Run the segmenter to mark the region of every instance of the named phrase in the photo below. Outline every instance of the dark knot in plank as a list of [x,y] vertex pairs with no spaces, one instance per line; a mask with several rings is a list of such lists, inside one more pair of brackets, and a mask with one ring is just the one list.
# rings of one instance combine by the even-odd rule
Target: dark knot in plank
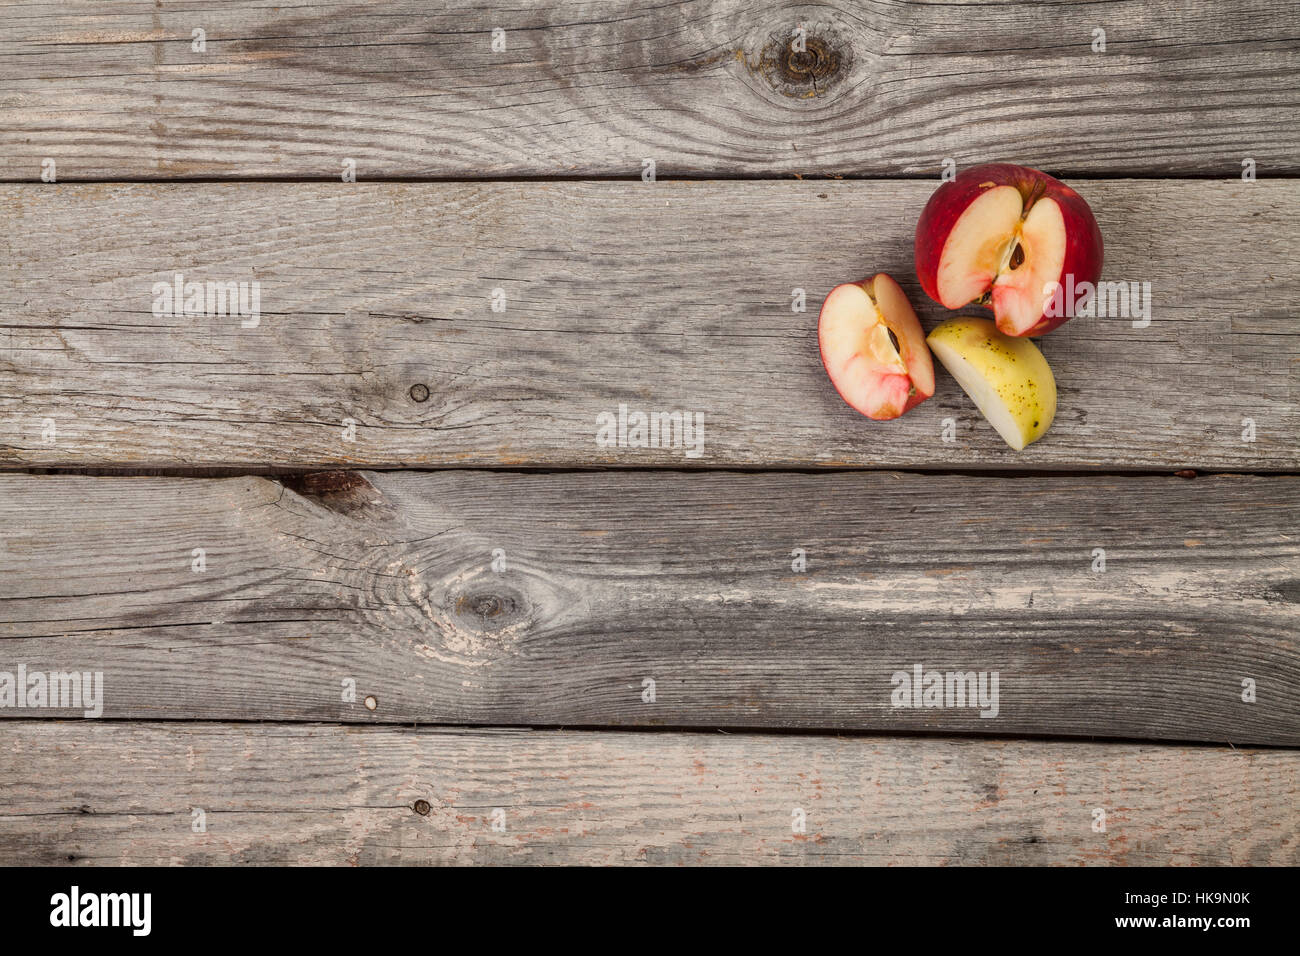
[[282,476],[279,480],[285,486],[304,496],[340,495],[367,492],[372,488],[360,473],[354,471],[334,470]]
[[[512,581],[480,564],[457,572],[442,565],[440,560],[430,564],[407,555],[384,566],[387,579],[406,582],[398,594],[378,596],[377,602],[396,608],[405,603],[417,616],[410,621],[424,633],[419,645],[429,655],[447,663],[480,667],[519,653],[519,644],[533,634],[541,623],[556,617],[559,599],[551,593],[543,577],[514,566],[511,570]],[[407,626],[401,625],[401,631],[409,633]]]
[[454,606],[457,617],[484,631],[495,631],[526,617],[526,601],[521,593],[508,588],[494,587],[489,590],[478,588],[470,588],[455,598]]
[[444,553],[458,548],[454,534],[439,535],[436,551],[428,555],[400,554],[381,564],[382,575],[375,575],[376,580],[401,584],[396,592],[377,593],[372,603],[398,611],[405,605],[413,615],[405,621],[385,620],[385,626],[397,629],[407,641],[415,628],[419,631],[418,647],[426,654],[446,663],[473,667],[484,666],[525,652],[525,644],[567,627],[575,627],[591,614],[585,595],[538,569],[529,567],[523,555],[515,555],[508,571],[495,572],[484,558],[489,553],[475,534],[467,532],[463,542],[469,549],[463,562]]
[[298,475],[282,475],[277,478],[281,487],[348,519],[375,522],[394,518],[393,506],[383,495],[360,471],[317,471]]
[[808,99],[824,97],[834,89],[848,73],[852,58],[851,47],[830,30],[815,33],[810,31],[797,36],[787,32],[771,36],[761,54],[757,71],[772,89],[783,96],[795,99]]
[[793,40],[785,46],[781,55],[777,60],[777,68],[783,81],[790,84],[802,84],[810,86],[815,90],[819,80],[825,85],[839,69],[840,55],[820,37],[808,37],[802,50],[796,49]]
[[334,470],[296,475],[285,475],[277,478],[283,487],[316,502],[322,506],[341,515],[352,516],[358,513],[377,513],[376,505],[383,499],[380,494],[361,473],[353,471]]

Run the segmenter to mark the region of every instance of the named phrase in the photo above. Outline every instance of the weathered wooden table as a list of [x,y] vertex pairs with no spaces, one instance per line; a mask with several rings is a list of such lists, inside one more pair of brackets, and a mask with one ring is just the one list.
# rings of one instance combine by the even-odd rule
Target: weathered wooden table
[[[0,857],[8,862],[1295,863],[1300,860],[1300,282],[1300,9],[1286,0],[1183,4],[595,2],[300,4],[76,0],[0,5],[0,466]],[[1106,279],[1151,282],[1152,322],[1077,319],[1041,341],[1060,385],[1060,410],[1050,435],[1019,455],[1007,449],[946,373],[933,399],[894,423],[868,422],[835,396],[817,358],[816,309],[832,285],[883,270],[900,279],[929,328],[945,313],[918,290],[911,231],[947,160],[962,167],[997,158],[1067,177],[1094,206],[1106,240]],[[597,424],[620,410],[702,415],[701,453],[598,443]],[[915,670],[999,675],[997,708],[896,706],[894,675]],[[216,283],[246,307],[190,316],[166,291],[178,282]],[[39,698],[31,674],[51,672],[55,688]]]

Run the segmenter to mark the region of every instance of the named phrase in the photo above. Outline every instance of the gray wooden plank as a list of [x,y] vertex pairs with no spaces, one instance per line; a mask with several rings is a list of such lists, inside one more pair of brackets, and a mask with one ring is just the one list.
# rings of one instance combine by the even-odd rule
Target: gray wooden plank
[[[936,396],[895,423],[871,423],[844,404],[830,385],[817,354],[816,321],[821,300],[833,285],[884,270],[899,278],[928,326],[948,314],[924,298],[913,276],[912,232],[935,182],[817,183],[161,184],[0,187],[10,224],[0,244],[0,466],[241,467],[555,465],[1121,469],[1300,471],[1300,334],[1293,307],[1300,295],[1300,185],[1294,182],[1076,181],[1097,212],[1107,244],[1107,280],[1151,282],[1151,325],[1123,318],[1075,319],[1041,341],[1058,380],[1059,412],[1051,433],[1019,455],[1008,449],[942,370]],[[172,284],[179,273],[191,281],[260,283],[260,324],[246,329],[238,317],[154,315],[155,283]],[[600,415],[628,411],[693,413],[704,420],[702,455],[693,459],[680,447],[604,447],[597,443]],[[806,290],[807,312],[793,313],[793,289]],[[498,288],[506,311],[491,311]]]
[[[640,864],[1294,865],[1300,861],[1300,752],[1032,741],[500,731],[264,725],[8,722],[0,760],[0,856],[12,864]],[[1104,811],[1105,832],[1094,831],[1097,810]],[[801,810],[805,832],[794,831]]]
[[[345,158],[355,159],[360,177],[444,176],[639,175],[643,158],[654,158],[660,175],[927,174],[949,156],[964,164],[1002,157],[1068,173],[1238,174],[1246,157],[1271,174],[1300,172],[1299,10],[1287,0],[1167,4],[1086,2],[810,5],[779,0],[704,0],[647,6],[627,0],[523,0],[507,9],[475,2],[309,3],[68,0],[60,3],[7,2],[0,7],[0,176],[33,181],[50,157],[64,179],[339,176]],[[796,27],[806,31],[804,54],[790,46]],[[205,51],[193,50],[194,29],[206,30]],[[505,50],[492,50],[495,28],[505,29]],[[1097,30],[1105,31],[1105,52],[1093,51]]]
[[[866,472],[829,474],[620,472],[550,474],[453,471],[324,474],[305,480],[0,476],[2,671],[103,673],[102,717],[236,719],[508,725],[762,727],[1071,735],[1296,745],[1300,739],[1300,478],[987,478]],[[998,675],[996,709],[950,699],[938,708],[894,694],[919,665],[923,672]],[[84,710],[2,709],[2,717],[79,716]]]

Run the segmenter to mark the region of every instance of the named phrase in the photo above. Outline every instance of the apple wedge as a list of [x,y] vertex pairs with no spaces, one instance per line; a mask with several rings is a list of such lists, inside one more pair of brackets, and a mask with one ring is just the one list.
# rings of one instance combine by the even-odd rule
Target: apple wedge
[[944,321],[929,334],[927,341],[934,355],[952,375],[997,432],[1017,452],[1045,435],[1055,416],[1057,396],[1054,376],[1045,358],[1035,344],[1027,338],[1008,336],[998,331],[993,321],[985,318],[963,316]]
[[901,288],[889,275],[881,273],[866,281],[839,285],[828,294],[820,311],[818,333],[822,361],[833,385],[844,400],[863,415],[876,420],[895,419],[934,394],[935,383],[933,365],[920,322]]
[[1104,261],[1101,232],[1087,202],[1073,189],[1041,171],[1009,164],[987,164],[966,169],[933,193],[918,222],[914,247],[917,275],[926,294],[947,308],[956,310],[972,303],[992,306],[999,331],[1015,336],[1035,336],[1047,333],[1073,316],[1084,283],[1096,285]]

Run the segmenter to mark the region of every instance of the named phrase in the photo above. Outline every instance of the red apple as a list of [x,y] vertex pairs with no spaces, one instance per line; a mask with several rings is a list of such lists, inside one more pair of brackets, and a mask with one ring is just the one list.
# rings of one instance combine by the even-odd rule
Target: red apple
[[932,360],[919,320],[899,285],[883,272],[866,281],[838,285],[827,296],[820,311],[818,332],[822,361],[835,388],[850,406],[872,419],[885,420],[896,418],[934,394],[935,381]]
[[1052,330],[1072,316],[1084,282],[1094,287],[1102,269],[1103,245],[1099,227],[1086,201],[1068,186],[1041,171],[1009,164],[988,164],[966,169],[934,192],[920,217],[915,238],[915,260],[918,277],[926,295],[950,309],[959,309],[973,302],[992,306],[998,330],[1012,336],[1040,335]]

